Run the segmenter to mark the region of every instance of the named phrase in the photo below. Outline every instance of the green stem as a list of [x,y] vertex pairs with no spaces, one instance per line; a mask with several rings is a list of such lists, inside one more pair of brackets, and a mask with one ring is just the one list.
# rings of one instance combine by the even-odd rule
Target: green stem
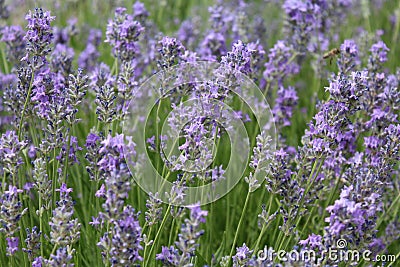
[[39,230],[41,234],[40,235],[40,243],[41,241],[40,248],[40,254],[43,259],[44,256],[44,237],[43,224],[43,220],[42,205],[42,197],[40,191],[39,193]]
[[[267,224],[268,225],[263,225],[263,226],[261,230],[260,234],[257,239],[256,243],[253,249],[254,253],[253,251],[254,254],[258,248],[262,238],[265,232],[269,226],[271,222],[270,220]],[[273,194],[271,192],[270,194],[269,201],[269,205],[267,213],[269,217],[271,215],[272,203],[273,198]]]
[[396,205],[400,198],[400,193],[399,193],[396,198],[392,203],[390,207],[382,214],[377,222],[376,230],[377,229],[378,229],[383,221],[384,220],[384,216],[389,213],[389,210],[390,212],[392,208]]
[[390,267],[396,262],[398,262],[398,260],[400,257],[400,251],[396,254],[395,259],[395,261],[393,261],[387,266]]
[[27,95],[23,108],[21,115],[21,117],[18,132],[18,137],[20,141],[21,139],[22,129],[24,116],[27,108],[28,103],[30,100],[31,93],[33,85],[34,75],[34,71],[32,70],[31,78],[30,81]]
[[51,204],[52,207],[55,207],[56,198],[55,189],[56,191],[57,181],[57,174],[56,176],[57,168],[56,150],[56,148],[54,148],[53,153],[53,165],[52,182],[52,198],[53,200]]
[[57,244],[55,244],[50,254],[49,259],[50,260],[51,259],[51,255],[52,255],[56,252],[57,246]]
[[149,255],[147,261],[145,258],[145,265],[143,266],[149,266],[149,263],[153,253],[154,249],[157,245],[158,241],[161,231],[163,228],[167,220],[168,216],[169,213],[171,208],[171,204],[169,204],[165,214],[163,218],[162,222],[157,232],[150,250]]
[[2,191],[5,192],[6,188],[6,173],[5,170],[3,174],[2,187]]
[[170,246],[172,241],[173,241],[174,230],[175,226],[176,219],[175,216],[172,220],[171,226],[170,229],[170,233],[168,241],[168,245]]
[[73,127],[71,123],[70,128],[70,130],[68,132],[68,137],[66,153],[64,165],[63,182],[64,183],[66,183],[68,169],[69,159],[70,148],[71,136],[72,127]]
[[[289,221],[297,222],[296,223],[297,226],[301,219],[301,217],[299,217],[300,210],[302,207],[304,203],[305,199],[305,197],[308,193],[316,178],[323,163],[322,161],[320,165],[319,166],[317,172],[315,173],[315,169],[317,165],[318,161],[318,159],[314,162],[313,167],[310,176],[309,175],[309,180],[311,180],[302,196],[301,201],[300,199],[299,209],[296,213],[296,215],[294,219]],[[284,238],[280,243],[278,248],[278,252],[281,249],[285,242],[284,243]],[[290,242],[292,238],[292,236],[290,236],[287,241],[284,247],[284,250]],[[292,223],[288,223],[289,226]]]
[[248,190],[246,197],[245,203],[243,208],[242,211],[240,219],[236,230],[233,242],[230,253],[229,257],[229,261],[230,263],[235,249],[235,248],[238,237],[239,232],[242,224],[243,223],[244,215],[248,205],[250,196],[250,190]]
[[[148,254],[146,254],[148,247],[147,241],[144,248],[143,260],[144,258],[144,260],[146,259],[146,255]],[[153,228],[152,226],[148,227],[150,228],[148,236],[148,241],[151,237],[151,236]]]
[[330,195],[324,209],[323,210],[321,218],[324,219],[325,217],[326,212],[326,208],[332,201],[333,197],[339,186],[340,178],[341,177],[338,177],[335,183],[335,187],[334,190],[331,190]]
[[1,44],[0,49],[3,61],[4,70],[5,74],[8,74],[9,72],[8,64],[6,60],[6,57],[3,46]]

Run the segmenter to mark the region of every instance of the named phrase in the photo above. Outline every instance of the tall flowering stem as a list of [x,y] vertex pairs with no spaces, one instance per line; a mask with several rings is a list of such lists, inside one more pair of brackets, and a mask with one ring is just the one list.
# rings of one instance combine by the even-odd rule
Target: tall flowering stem
[[35,72],[47,64],[46,55],[51,51],[50,44],[53,37],[50,24],[55,18],[54,16],[51,16],[49,11],[44,11],[40,8],[36,8],[34,12],[30,11],[26,18],[28,22],[28,30],[25,36],[25,40],[27,41],[27,54],[22,60],[26,61],[31,70],[31,76],[25,102],[21,114],[20,122],[18,131],[19,133],[18,135],[21,140],[22,129],[24,117],[29,102],[31,97],[32,87],[34,79]]

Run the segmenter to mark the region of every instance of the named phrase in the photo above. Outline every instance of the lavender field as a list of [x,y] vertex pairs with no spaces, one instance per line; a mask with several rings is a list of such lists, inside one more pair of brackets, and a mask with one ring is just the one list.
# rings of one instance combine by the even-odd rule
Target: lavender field
[[0,0],[0,267],[159,266],[201,267],[254,266],[400,266],[400,123],[400,0],[204,0],[145,0],[140,1],[116,0]]

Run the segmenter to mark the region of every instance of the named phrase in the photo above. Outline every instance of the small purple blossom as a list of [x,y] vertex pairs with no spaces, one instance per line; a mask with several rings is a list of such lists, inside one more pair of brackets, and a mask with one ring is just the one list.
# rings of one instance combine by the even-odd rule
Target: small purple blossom
[[370,56],[374,59],[377,59],[379,63],[383,63],[387,61],[387,53],[389,50],[385,43],[383,41],[379,41],[378,43],[372,45],[372,46],[370,50],[372,55]]
[[236,248],[236,254],[232,256],[233,262],[233,266],[236,267],[241,267],[254,266],[254,264],[256,264],[255,258],[252,257],[253,251],[248,248],[244,242],[243,246],[239,247]]
[[126,13],[126,9],[121,7],[120,7],[115,10],[115,16],[113,20],[109,20],[107,27],[106,34],[106,38],[105,42],[109,43],[113,48],[113,52],[116,57],[120,59],[125,61],[129,61],[133,59],[139,51],[139,47],[137,43],[140,35],[144,30],[140,22],[136,21],[132,15]]
[[14,255],[16,251],[17,252],[18,251],[19,239],[18,237],[8,237],[6,238],[7,242],[7,254],[10,256]]
[[51,50],[50,46],[52,42],[53,38],[52,28],[50,24],[56,18],[53,16],[51,16],[49,11],[45,11],[41,8],[36,8],[34,12],[30,11],[25,18],[28,23],[27,27],[28,31],[26,32],[25,39],[27,43],[27,55],[22,59],[32,63],[34,68],[37,69],[47,62],[45,56],[49,54]]
[[180,234],[178,234],[178,241],[175,242],[176,248],[173,246],[169,247],[163,247],[161,253],[157,254],[156,259],[162,261],[164,265],[171,266],[193,266],[190,262],[195,253],[196,248],[200,245],[196,243],[196,242],[204,232],[203,230],[200,230],[200,224],[205,222],[205,217],[207,216],[208,212],[200,209],[200,207],[196,205],[197,206],[190,207],[190,218],[186,219],[184,223],[181,228]]

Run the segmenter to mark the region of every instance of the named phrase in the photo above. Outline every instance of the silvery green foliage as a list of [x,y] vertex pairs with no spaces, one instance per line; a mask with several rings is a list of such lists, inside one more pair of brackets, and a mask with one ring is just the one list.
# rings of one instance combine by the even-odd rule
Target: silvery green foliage
[[195,255],[196,248],[200,245],[197,242],[200,236],[204,234],[204,230],[200,230],[201,223],[205,223],[205,218],[209,212],[207,211],[201,210],[199,206],[190,207],[190,217],[184,220],[184,224],[182,224],[180,231],[178,235],[178,241],[175,242],[175,246],[165,247],[163,245],[161,253],[157,254],[156,259],[161,261],[165,266],[173,266],[188,267],[195,266],[192,264],[192,260]]
[[27,236],[25,240],[26,248],[21,249],[28,254],[29,261],[33,261],[36,256],[40,253],[40,249],[41,245],[40,239],[41,233],[35,225],[32,229],[27,228],[26,231]]
[[256,138],[257,140],[256,146],[253,149],[253,154],[251,157],[250,163],[249,165],[252,170],[247,178],[245,176],[245,180],[249,185],[249,191],[252,192],[258,189],[261,185],[263,181],[264,177],[268,176],[270,172],[269,167],[270,163],[273,158],[273,147],[271,147],[271,137],[267,135],[263,130]]
[[97,116],[98,114],[98,120],[105,123],[109,124],[113,122],[115,120],[117,112],[116,111],[116,102],[115,104],[116,96],[114,91],[114,87],[108,84],[106,84],[97,89],[95,102],[97,106],[96,111]]
[[51,206],[52,188],[52,182],[53,182],[48,176],[46,168],[47,165],[45,160],[43,158],[39,157],[33,162],[34,168],[33,173],[33,177],[34,187],[37,191],[39,195],[42,200],[42,207],[39,207],[38,213],[41,214],[43,213],[43,209],[48,210],[49,210]]
[[14,186],[10,185],[9,184],[9,188],[0,196],[0,226],[1,224],[0,232],[4,233],[8,238],[14,235],[18,232],[20,228],[18,224],[22,217],[28,210],[28,208],[24,208],[21,201],[19,199],[19,195],[24,191]]
[[62,184],[60,188],[56,190],[60,192],[60,199],[56,203],[56,207],[53,211],[53,215],[49,224],[51,229],[50,232],[50,240],[52,244],[62,247],[71,246],[80,239],[80,230],[81,224],[79,223],[77,218],[73,218],[74,211],[72,198],[69,194],[72,192],[72,188],[67,188],[66,184]]
[[67,91],[68,95],[66,102],[68,112],[66,115],[66,119],[67,123],[71,125],[77,123],[81,120],[76,117],[77,116],[78,108],[87,92],[88,86],[88,76],[83,74],[83,70],[80,69],[76,75],[69,74],[69,78]]
[[[27,145],[27,141],[19,141],[18,137],[14,131],[8,131],[1,135],[0,142],[0,157],[2,160],[1,164],[3,169],[3,173],[9,174],[11,178],[15,180],[17,176],[17,172],[19,167],[22,163],[22,157],[21,152]],[[7,185],[3,184],[3,188]]]
[[162,204],[161,200],[158,199],[158,195],[159,193],[158,192],[153,195],[152,193],[149,194],[149,198],[146,201],[146,208],[148,209],[145,213],[145,217],[146,221],[149,226],[156,224],[162,219],[162,210],[163,212]]

